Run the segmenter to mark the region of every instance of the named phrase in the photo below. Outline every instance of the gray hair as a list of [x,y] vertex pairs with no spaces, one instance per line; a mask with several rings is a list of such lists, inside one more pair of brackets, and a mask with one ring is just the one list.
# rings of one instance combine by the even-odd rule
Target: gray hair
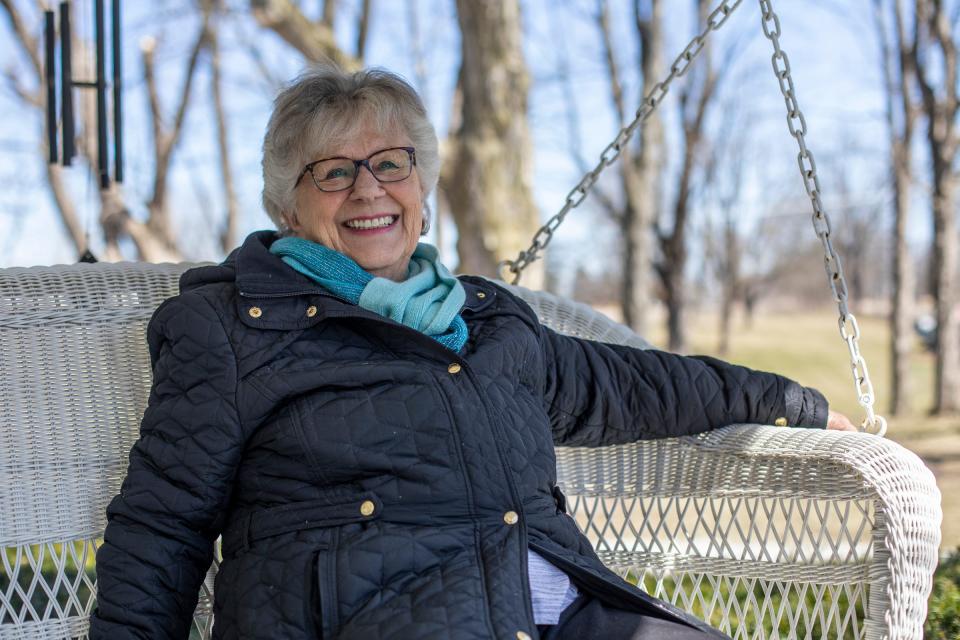
[[[266,212],[281,231],[287,230],[282,214],[295,214],[294,184],[306,164],[347,141],[362,128],[371,125],[378,131],[399,130],[406,133],[416,150],[416,166],[425,199],[437,184],[440,164],[437,137],[420,97],[410,85],[396,74],[383,69],[369,69],[348,73],[332,65],[318,65],[301,74],[277,96],[263,142],[262,168],[264,184],[262,200]],[[429,209],[424,206],[424,224],[429,225]]]

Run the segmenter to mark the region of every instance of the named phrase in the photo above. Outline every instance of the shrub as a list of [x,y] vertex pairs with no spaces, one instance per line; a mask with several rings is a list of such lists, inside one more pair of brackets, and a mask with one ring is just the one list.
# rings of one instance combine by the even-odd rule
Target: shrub
[[924,630],[924,640],[955,640],[960,638],[960,547],[942,559],[934,577],[934,583],[928,606],[928,615]]

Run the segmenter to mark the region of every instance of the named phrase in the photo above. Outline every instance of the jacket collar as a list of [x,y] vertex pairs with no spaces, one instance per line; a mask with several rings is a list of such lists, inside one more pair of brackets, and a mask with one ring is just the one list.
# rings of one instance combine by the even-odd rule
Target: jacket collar
[[[269,248],[279,236],[276,232],[267,230],[255,232],[249,235],[241,246],[230,255],[224,265],[233,262],[235,271],[235,284],[241,296],[249,298],[279,298],[291,296],[316,295],[327,295],[326,291],[311,279],[291,268],[278,257],[270,252]],[[466,299],[463,309],[475,312],[479,311],[491,304],[496,297],[496,287],[481,278],[468,278],[458,277],[465,289]]]
[[323,289],[315,282],[291,268],[278,257],[270,252],[269,248],[279,236],[275,231],[258,231],[249,235],[241,246],[228,260],[234,259],[236,272],[235,280],[238,291],[242,296],[255,297],[280,297],[321,293]]

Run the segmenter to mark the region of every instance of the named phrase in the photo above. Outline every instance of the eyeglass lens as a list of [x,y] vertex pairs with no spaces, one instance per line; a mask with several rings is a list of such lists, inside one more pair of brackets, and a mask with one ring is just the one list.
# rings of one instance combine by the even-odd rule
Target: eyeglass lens
[[[312,174],[318,188],[324,191],[337,191],[349,188],[354,184],[357,173],[360,169],[360,164],[350,159],[342,158],[335,158],[318,162],[312,168]],[[410,175],[412,167],[411,155],[404,149],[388,149],[376,153],[368,158],[366,162],[374,177],[381,182],[393,182],[403,180]]]

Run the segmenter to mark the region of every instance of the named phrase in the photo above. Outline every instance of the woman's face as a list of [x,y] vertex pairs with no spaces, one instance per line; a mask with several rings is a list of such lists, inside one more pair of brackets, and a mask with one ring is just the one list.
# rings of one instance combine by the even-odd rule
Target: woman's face
[[[417,171],[413,170],[408,178],[398,182],[380,183],[366,167],[360,166],[354,186],[343,191],[321,192],[308,174],[302,178],[295,191],[296,211],[295,216],[286,216],[288,225],[296,236],[313,241],[345,254],[373,275],[399,281],[406,279],[409,260],[417,245],[423,221],[422,207],[423,195]],[[381,133],[359,134],[354,141],[325,152],[322,158],[337,157],[363,159],[380,150],[395,147],[412,146],[408,138],[400,134]]]

